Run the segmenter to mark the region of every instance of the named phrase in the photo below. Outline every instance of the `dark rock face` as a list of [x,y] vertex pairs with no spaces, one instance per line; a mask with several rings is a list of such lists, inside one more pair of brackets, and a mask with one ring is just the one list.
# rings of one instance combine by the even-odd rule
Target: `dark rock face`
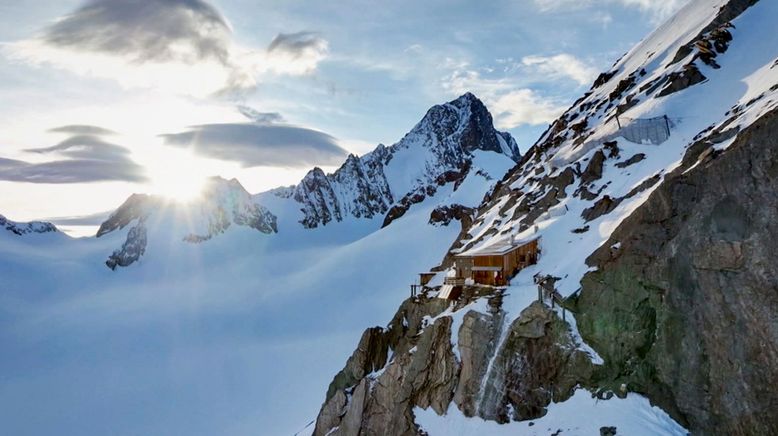
[[632,156],[626,160],[625,161],[616,163],[615,166],[622,169],[644,160],[646,156],[644,153],[639,153]]
[[304,217],[301,222],[305,228],[313,228],[333,221],[339,221],[349,215],[359,218],[370,218],[384,213],[394,201],[393,196],[383,171],[383,166],[390,157],[386,147],[379,145],[377,149],[363,159],[351,154],[342,166],[333,175],[327,175],[319,168],[315,168],[307,174],[300,184],[294,188],[293,198],[303,206]]
[[683,70],[679,72],[674,72],[669,74],[662,89],[656,96],[657,98],[669,95],[682,90],[706,80],[706,78],[694,63],[689,64],[684,66]]
[[47,222],[35,221],[24,223],[17,222],[9,220],[1,214],[0,217],[0,227],[16,235],[20,236],[33,233],[43,233],[58,232],[59,230],[52,224]]
[[[438,187],[451,182],[458,182],[467,175],[474,153],[478,150],[501,153],[516,161],[520,158],[517,144],[508,133],[495,130],[491,115],[481,101],[468,93],[446,104],[433,106],[418,124],[399,142],[389,147],[381,145],[371,152],[361,157],[351,155],[341,167],[332,174],[326,174],[319,168],[312,169],[298,186],[276,190],[275,195],[294,198],[300,204],[304,217],[301,222],[305,228],[313,228],[350,217],[367,218],[386,215],[384,226],[402,216],[410,206],[435,193]],[[413,165],[418,165],[418,173],[410,175],[413,179],[409,190],[391,186],[388,176],[389,170],[396,158],[405,153],[413,153]],[[396,165],[409,165],[399,161]]]
[[592,206],[584,210],[581,215],[587,222],[592,221],[600,217],[609,213],[615,209],[621,201],[621,199],[614,199],[606,194]]
[[114,251],[105,262],[108,267],[113,271],[118,266],[125,267],[130,265],[136,261],[144,254],[147,243],[147,232],[144,223],[144,219],[135,226],[130,229],[126,239],[121,248]]
[[[331,384],[324,404],[317,419],[314,435],[384,435],[414,435],[418,433],[412,410],[415,405],[444,411],[453,393],[457,364],[451,349],[451,318],[443,318],[428,326],[424,326],[424,317],[437,315],[449,305],[445,300],[434,299],[424,304],[416,300],[405,300],[386,330],[378,327],[367,330],[363,335],[358,348],[349,359],[345,367],[335,378]],[[392,359],[387,363],[388,349],[392,350]]]
[[587,184],[599,179],[602,177],[603,165],[605,159],[605,155],[602,150],[598,150],[592,157],[583,173],[581,175],[581,184]]
[[[778,268],[773,257],[778,243],[778,220],[774,219],[778,204],[778,153],[775,140],[778,135],[778,113],[773,111],[742,132],[728,150],[718,155],[703,152],[705,147],[692,146],[681,168],[668,176],[643,205],[614,232],[610,240],[587,260],[599,270],[586,275],[577,305],[579,328],[585,340],[606,360],[605,380],[615,386],[625,382],[631,390],[643,392],[697,434],[776,434],[778,425],[773,405],[778,404],[778,324],[774,318],[778,310]],[[702,157],[702,163],[684,173]],[[608,248],[620,241],[619,250]]]
[[[511,323],[505,341],[498,345],[489,371],[481,373],[474,381],[480,385],[482,379],[486,378],[485,389],[473,396],[463,395],[459,397],[464,403],[459,406],[466,413],[475,410],[472,415],[504,423],[516,420],[536,419],[545,415],[547,406],[553,401],[559,402],[568,399],[572,394],[576,385],[587,383],[593,369],[588,356],[577,350],[568,333],[566,324],[541,303],[535,302],[523,311],[519,317]],[[489,361],[491,353],[474,357],[479,361]],[[474,382],[460,377],[460,383]],[[466,357],[463,348],[463,362]],[[467,401],[475,403],[471,407]]]
[[447,206],[442,206],[438,207],[432,211],[429,222],[430,224],[447,226],[454,220],[461,221],[468,219],[472,222],[476,209],[468,207],[458,204]]
[[146,194],[133,194],[113,213],[112,213],[106,221],[102,223],[97,232],[96,236],[99,237],[116,230],[122,229],[132,222],[147,217],[151,210],[156,207],[161,203],[160,199],[154,197]]
[[[447,316],[436,318],[448,305],[446,300],[421,298],[406,300],[387,329],[375,328],[366,330],[357,349],[330,386],[326,400],[317,419],[315,435],[333,434],[342,435],[417,435],[421,431],[414,422],[413,408],[430,408],[442,415],[454,404],[467,416],[478,416],[503,422],[541,417],[550,402],[568,399],[577,385],[585,383],[591,378],[592,366],[588,356],[577,350],[565,324],[551,310],[539,303],[530,306],[502,333],[504,312],[500,310],[501,298],[494,296],[489,299],[491,314],[469,311],[464,317],[458,332],[452,332],[452,318]],[[454,352],[451,338],[458,338],[459,358]],[[486,376],[489,380],[484,390],[481,382]],[[387,344],[392,357],[387,361]]]
[[730,0],[720,8],[719,12],[712,22],[707,25],[703,30],[690,41],[683,46],[677,51],[675,56],[671,63],[672,64],[679,62],[691,53],[694,49],[695,43],[701,40],[708,34],[714,32],[736,18],[744,12],[750,7],[757,3],[760,0]]
[[388,338],[383,328],[378,327],[368,329],[364,332],[357,348],[347,362],[343,370],[337,374],[328,389],[326,398],[329,399],[333,397],[338,390],[342,390],[353,386],[367,375],[382,368],[386,365],[388,349],[389,349]]

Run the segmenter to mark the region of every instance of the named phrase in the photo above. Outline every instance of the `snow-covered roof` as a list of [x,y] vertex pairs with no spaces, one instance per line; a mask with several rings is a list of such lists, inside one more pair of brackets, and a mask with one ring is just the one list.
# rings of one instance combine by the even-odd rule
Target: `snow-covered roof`
[[480,256],[499,255],[503,255],[515,249],[528,244],[538,239],[537,237],[527,239],[510,241],[512,239],[504,239],[488,245],[473,248],[462,253],[456,254],[456,257],[467,257]]

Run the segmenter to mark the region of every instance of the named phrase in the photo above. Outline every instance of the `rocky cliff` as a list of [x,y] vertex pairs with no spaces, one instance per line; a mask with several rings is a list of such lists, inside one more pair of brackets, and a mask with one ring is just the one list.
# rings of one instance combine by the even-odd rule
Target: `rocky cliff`
[[414,408],[430,408],[444,415],[450,407],[458,407],[467,416],[478,416],[503,422],[541,417],[550,401],[563,401],[571,396],[577,384],[590,378],[592,367],[587,356],[576,348],[575,342],[565,325],[551,310],[538,303],[531,305],[503,330],[505,312],[501,309],[501,295],[473,296],[471,302],[489,307],[485,313],[470,310],[454,323],[447,301],[435,298],[420,297],[406,300],[387,328],[373,328],[365,331],[357,349],[329,387],[326,400],[316,423],[314,434],[359,435],[415,435],[423,431],[414,421]]

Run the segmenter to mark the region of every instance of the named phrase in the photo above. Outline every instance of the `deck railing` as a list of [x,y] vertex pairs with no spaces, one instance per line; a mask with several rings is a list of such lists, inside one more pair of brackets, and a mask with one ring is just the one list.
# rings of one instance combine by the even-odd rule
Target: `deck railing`
[[447,277],[445,278],[444,279],[444,284],[447,285],[460,286],[464,286],[465,284],[465,278],[453,277]]

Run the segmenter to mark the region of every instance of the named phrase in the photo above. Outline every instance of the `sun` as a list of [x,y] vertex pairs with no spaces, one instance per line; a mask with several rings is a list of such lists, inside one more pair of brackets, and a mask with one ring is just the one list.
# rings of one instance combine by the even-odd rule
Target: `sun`
[[161,149],[147,168],[150,178],[150,182],[152,193],[159,195],[178,202],[190,202],[197,199],[201,194],[206,177],[204,173],[204,162],[188,151],[175,149]]

